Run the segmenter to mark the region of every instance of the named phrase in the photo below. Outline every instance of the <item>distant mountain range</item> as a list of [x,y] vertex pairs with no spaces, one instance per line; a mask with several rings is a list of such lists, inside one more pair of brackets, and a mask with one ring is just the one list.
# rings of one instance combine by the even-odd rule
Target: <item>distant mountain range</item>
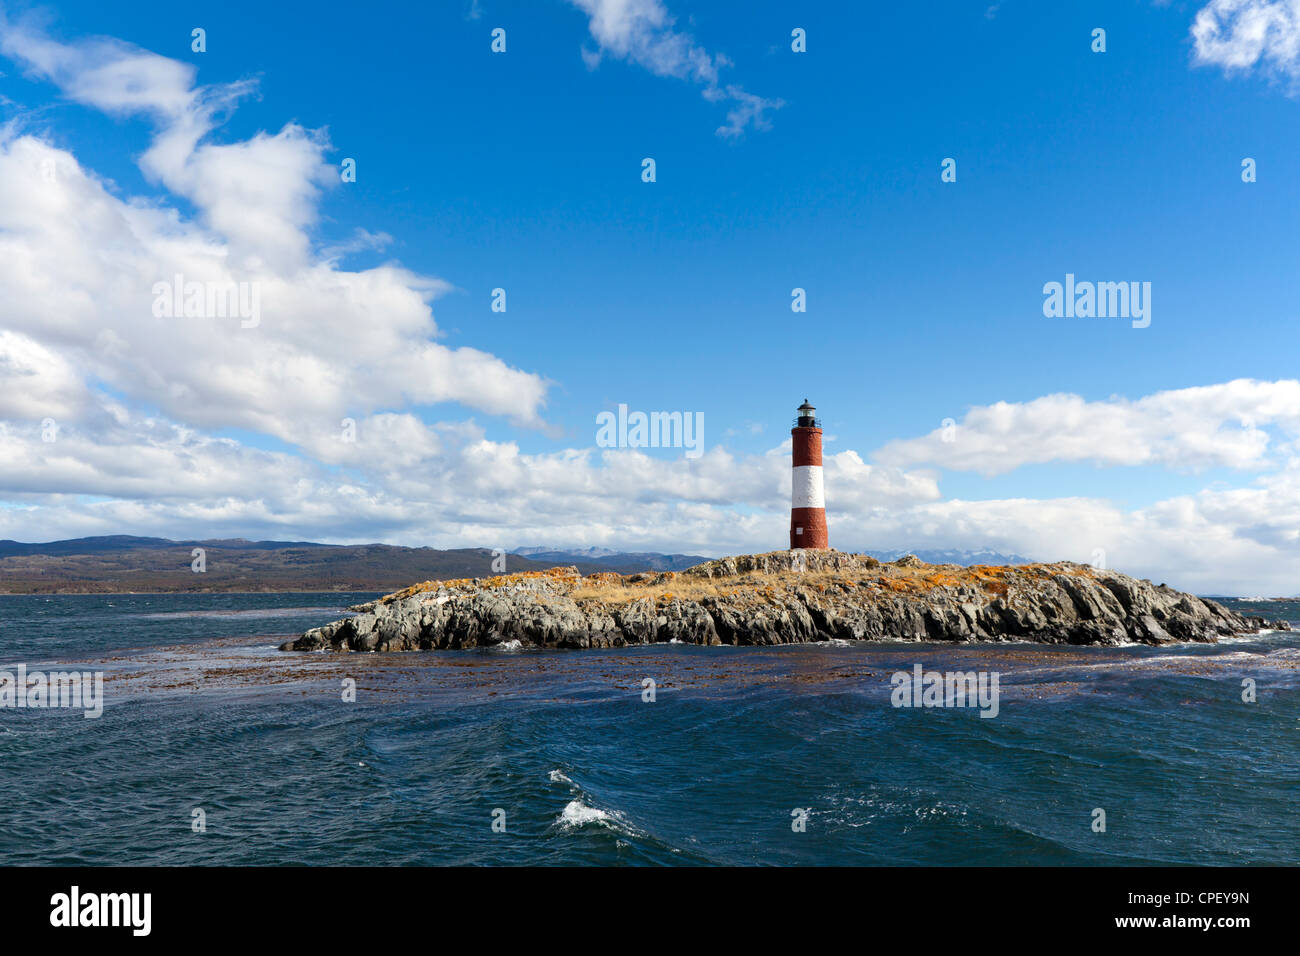
[[[435,549],[381,545],[332,545],[299,541],[250,541],[242,539],[176,540],[123,535],[111,535],[35,543],[0,540],[0,593],[64,593],[335,590],[340,591],[392,591],[422,580],[491,576],[504,563],[507,572],[545,569],[557,565],[574,565],[584,574],[605,570],[625,574],[646,571],[678,571],[710,559],[706,556],[622,551],[604,548],[559,549],[544,547],[519,548],[503,557],[487,549]],[[930,563],[1028,564],[1027,558],[986,551],[918,551],[917,556]],[[906,551],[867,551],[882,561],[896,560]],[[202,571],[195,571],[194,548],[203,550]]]
[[[180,541],[128,536],[103,536],[34,544],[0,540],[0,593],[154,592],[335,590],[340,591],[392,591],[421,580],[492,576],[500,558],[488,549],[443,550],[380,545],[339,546],[308,542],[250,541],[241,539]],[[544,570],[552,563],[506,555],[507,571]],[[194,549],[202,549],[202,571],[196,571]],[[586,574],[606,568],[594,565],[582,568]]]
[[40,543],[26,543],[9,540],[0,540],[0,558],[29,555],[42,555],[55,556],[96,554],[129,550],[155,550],[189,546],[235,550],[283,550],[295,548],[311,548],[334,547],[310,542],[261,541],[255,542],[244,539],[215,539],[203,541],[178,541],[160,538],[123,535],[109,535],[71,539]]

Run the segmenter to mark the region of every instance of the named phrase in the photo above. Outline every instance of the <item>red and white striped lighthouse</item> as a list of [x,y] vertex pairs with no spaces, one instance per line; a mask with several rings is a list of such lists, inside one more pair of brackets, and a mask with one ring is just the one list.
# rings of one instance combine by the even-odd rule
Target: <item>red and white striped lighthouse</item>
[[792,431],[792,499],[790,537],[790,549],[825,549],[829,547],[825,513],[822,462],[822,431],[815,415],[816,409],[806,400],[797,410],[799,416]]

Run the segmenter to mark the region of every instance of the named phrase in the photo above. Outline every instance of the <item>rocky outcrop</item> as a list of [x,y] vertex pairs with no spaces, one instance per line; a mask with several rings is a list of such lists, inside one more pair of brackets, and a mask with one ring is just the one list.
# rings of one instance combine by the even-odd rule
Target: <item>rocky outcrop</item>
[[396,651],[480,647],[515,642],[546,647],[598,648],[670,642],[705,644],[766,645],[832,640],[1019,641],[1065,644],[1212,642],[1220,637],[1287,625],[1239,616],[1218,603],[1113,571],[1068,562],[1011,566],[928,565],[911,555],[886,565],[868,556],[826,550],[743,555],[706,562],[682,572],[581,575],[572,567],[478,579],[426,582],[352,609],[356,615],[309,631],[281,650]]

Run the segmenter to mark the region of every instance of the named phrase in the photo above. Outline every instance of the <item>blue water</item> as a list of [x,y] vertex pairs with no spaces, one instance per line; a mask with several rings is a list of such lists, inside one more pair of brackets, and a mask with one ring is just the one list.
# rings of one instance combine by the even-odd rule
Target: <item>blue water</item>
[[[284,654],[275,645],[373,594],[0,596],[0,666],[104,671],[106,706],[99,720],[68,709],[0,709],[0,864],[1215,864],[1300,864],[1300,635],[1280,632],[1220,644],[1118,649],[890,644],[717,648],[671,645],[607,651],[500,650],[377,655]],[[974,709],[907,709],[890,706],[890,675],[919,661],[928,670],[988,671],[1000,674],[1000,713],[990,720]],[[1300,622],[1300,604],[1236,604],[1236,608]],[[656,701],[642,702],[642,679],[656,680]],[[357,702],[342,701],[343,679],[356,680]],[[1242,702],[1242,679],[1255,680],[1257,701]],[[1106,832],[1093,832],[1094,807],[1106,811]],[[805,832],[793,831],[794,810],[806,810]],[[195,808],[205,813],[206,832],[191,829]],[[493,832],[494,811],[504,811],[505,833]]]

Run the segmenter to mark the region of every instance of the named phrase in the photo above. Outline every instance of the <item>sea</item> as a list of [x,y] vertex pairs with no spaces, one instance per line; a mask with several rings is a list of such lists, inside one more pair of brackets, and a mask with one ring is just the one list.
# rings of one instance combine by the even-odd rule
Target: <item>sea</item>
[[[760,648],[668,644],[603,651],[543,650],[521,647],[376,655],[280,652],[277,645],[375,595],[334,593],[0,596],[0,671],[103,673],[103,704],[98,718],[76,708],[0,708],[0,865],[1249,865],[1300,864],[1300,633],[1277,630],[1206,645],[1060,647],[1029,644],[824,643]],[[927,706],[895,706],[919,663],[923,674],[974,673],[999,680],[997,715],[943,692]],[[1298,602],[1227,600],[1234,610],[1300,624]]]

